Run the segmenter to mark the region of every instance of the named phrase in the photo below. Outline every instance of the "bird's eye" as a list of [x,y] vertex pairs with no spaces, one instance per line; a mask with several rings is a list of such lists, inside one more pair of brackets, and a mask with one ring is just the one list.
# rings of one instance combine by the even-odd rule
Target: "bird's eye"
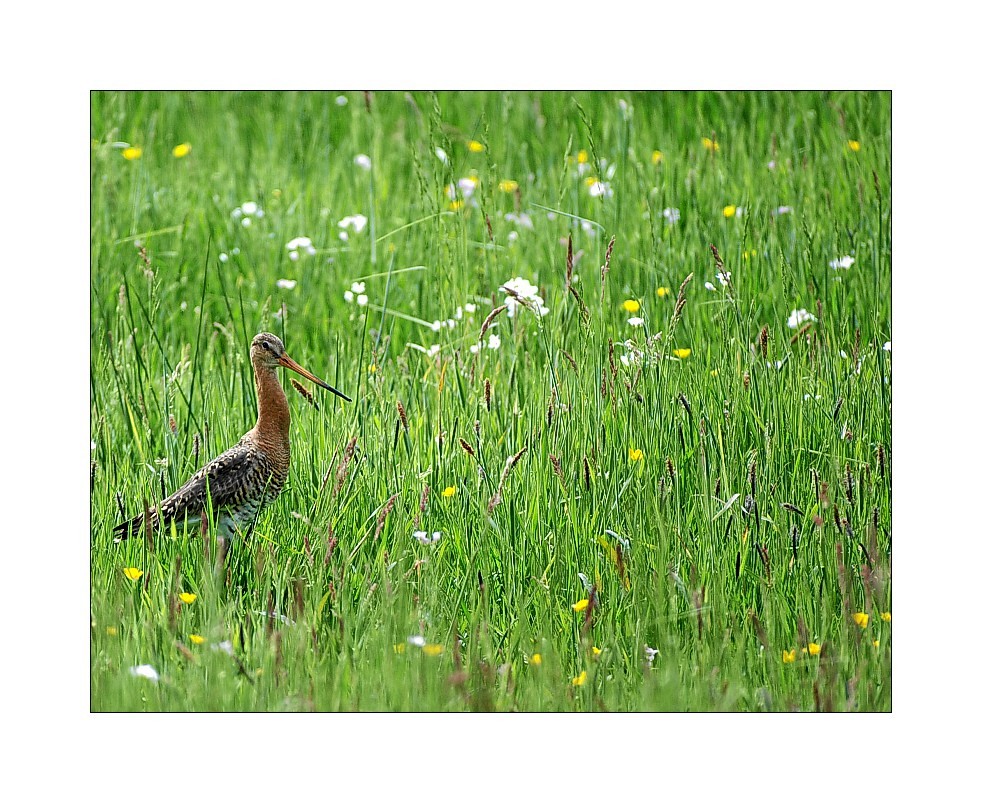
[[270,351],[270,345],[267,341],[262,341],[262,347],[268,351],[269,349]]

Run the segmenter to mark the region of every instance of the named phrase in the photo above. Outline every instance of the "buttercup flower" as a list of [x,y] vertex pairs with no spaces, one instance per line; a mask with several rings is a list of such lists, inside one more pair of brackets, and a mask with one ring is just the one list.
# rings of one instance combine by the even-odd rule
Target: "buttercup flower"
[[681,348],[673,350],[673,354],[680,359],[684,359],[689,357],[692,352],[691,348]]
[[205,642],[206,639],[200,635],[196,634],[189,634],[188,639],[194,644],[199,645]]
[[130,146],[122,150],[122,157],[127,160],[136,160],[142,157],[142,148]]
[[198,596],[194,593],[183,592],[178,595],[181,601],[186,604],[191,604],[195,602]]
[[579,675],[572,679],[572,685],[577,686],[581,686],[586,682],[588,675],[586,670],[583,670]]
[[669,287],[658,287],[656,292],[658,297],[661,298],[668,296],[672,293]]
[[468,150],[475,153],[482,152],[485,150],[485,146],[481,143],[475,140],[472,140],[467,143]]
[[436,656],[442,654],[444,649],[442,645],[436,644],[427,644],[422,647],[424,654],[431,656]]
[[456,486],[448,486],[442,491],[442,495],[444,498],[448,498],[452,497],[456,494],[457,490]]
[[782,657],[783,663],[793,663],[796,659],[796,650],[792,649],[790,650],[782,650]]
[[704,137],[700,140],[703,146],[706,150],[713,152],[718,152],[720,147],[718,142],[713,138]]
[[638,462],[643,460],[644,455],[642,449],[637,449],[633,448],[629,448],[628,456],[630,461],[634,462]]
[[640,302],[636,300],[632,299],[628,299],[623,302],[622,307],[626,312],[631,313],[637,313],[640,309]]
[[172,155],[176,158],[182,158],[189,154],[191,150],[191,146],[190,143],[185,142],[175,146],[172,150]]
[[133,581],[139,580],[143,576],[144,572],[138,568],[132,567],[127,567],[123,569],[124,575],[129,579]]
[[571,609],[578,613],[584,611],[588,607],[589,603],[589,599],[581,599],[574,603]]
[[541,655],[538,653],[534,653],[529,659],[529,664],[533,666],[537,666],[541,665],[542,661]]
[[848,140],[847,144],[850,150],[854,152],[858,152],[861,147],[861,142],[854,140]]
[[816,643],[809,643],[807,648],[809,655],[813,657],[819,655],[821,651],[821,646]]
[[662,152],[658,150],[654,150],[651,156],[651,160],[653,164],[658,164],[662,162],[663,156]]
[[867,627],[869,620],[869,615],[864,612],[858,612],[854,613],[852,617],[855,623],[860,627],[864,629]]
[[893,620],[890,612],[883,612],[879,615],[882,621],[889,623]]
[[507,179],[499,182],[498,187],[501,192],[512,193],[516,191],[519,186],[518,181]]

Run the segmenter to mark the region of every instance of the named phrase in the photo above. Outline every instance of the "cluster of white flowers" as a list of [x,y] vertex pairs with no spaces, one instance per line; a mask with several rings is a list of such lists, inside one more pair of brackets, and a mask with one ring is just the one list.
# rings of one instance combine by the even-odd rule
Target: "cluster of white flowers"
[[311,238],[303,236],[299,236],[286,243],[286,247],[290,261],[298,261],[301,249],[310,255],[316,255],[316,248],[312,246]]
[[353,215],[342,218],[338,223],[338,227],[342,230],[339,233],[339,238],[343,241],[347,241],[349,236],[347,230],[351,229],[357,234],[363,231],[368,222],[367,217],[361,214]]
[[588,190],[591,197],[607,197],[612,196],[613,190],[610,186],[609,182],[594,181],[589,184]]
[[834,270],[838,270],[842,269],[847,270],[855,263],[855,259],[851,255],[846,255],[830,261],[829,266]]
[[[439,541],[442,536],[441,531],[435,531],[431,533],[421,530],[417,530],[412,533],[412,537],[416,539],[421,543],[427,545],[431,545]],[[421,647],[424,642],[423,642],[418,645]]]
[[778,216],[793,213],[793,208],[789,206],[782,205],[774,209],[771,216]]
[[240,249],[237,247],[233,247],[229,253],[223,252],[219,254],[218,258],[220,262],[225,263],[229,260],[229,254],[236,256],[240,253]]
[[642,317],[634,316],[629,318],[628,318],[627,322],[630,326],[635,327],[640,327],[644,325],[644,320]]
[[349,303],[357,303],[358,306],[366,306],[368,303],[368,297],[365,292],[366,286],[364,282],[354,281],[349,290],[344,291],[344,300]]
[[817,321],[817,318],[811,313],[804,309],[796,309],[791,312],[787,321],[787,326],[790,328],[797,328],[806,322],[812,321]]
[[470,352],[474,354],[478,353],[483,348],[487,348],[493,350],[499,349],[501,344],[501,340],[499,336],[493,333],[488,336],[486,343],[482,341],[474,345],[470,346]]
[[672,225],[678,223],[680,219],[680,209],[668,207],[662,211],[662,215],[668,224]]
[[367,155],[363,154],[359,154],[354,157],[354,164],[362,169],[366,171],[370,171],[371,167],[371,159]]
[[645,645],[644,649],[646,661],[649,669],[651,668],[655,659],[658,656],[659,652],[658,648],[653,648],[647,645]]
[[264,217],[264,211],[255,201],[246,201],[241,206],[234,208],[231,214],[234,219],[238,220],[243,227],[248,228],[252,225],[253,219],[260,219]]
[[508,317],[514,317],[516,309],[521,306],[523,301],[540,316],[546,315],[550,310],[544,305],[544,301],[538,294],[538,287],[521,277],[516,277],[503,284],[500,289],[507,293],[504,302],[507,308]]
[[276,281],[277,287],[282,289],[291,290],[295,288],[297,284],[297,280],[282,278]]
[[130,667],[130,674],[135,677],[142,677],[156,683],[160,680],[160,676],[153,666],[148,664],[141,665]]

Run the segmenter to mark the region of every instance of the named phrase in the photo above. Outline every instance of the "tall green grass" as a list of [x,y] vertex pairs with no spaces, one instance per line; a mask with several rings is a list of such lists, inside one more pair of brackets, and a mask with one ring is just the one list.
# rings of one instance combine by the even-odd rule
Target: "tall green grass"
[[[342,106],[334,93],[95,93],[92,97],[92,709],[96,710],[889,710],[891,706],[890,571],[891,339],[890,94],[854,93],[348,93]],[[216,543],[177,531],[114,545],[111,526],[176,489],[195,469],[234,443],[256,420],[248,342],[259,330],[280,334],[294,359],[356,399],[353,405],[319,394],[317,410],[291,388],[293,461],[289,486],[221,565]],[[549,311],[541,316],[525,306],[497,314],[479,342],[484,319],[507,298],[500,286],[517,276],[532,281]],[[290,257],[287,242],[309,236],[316,253]],[[801,308],[817,318],[803,331],[786,323]],[[356,213],[367,218],[362,231],[337,225]],[[130,673],[146,663],[160,676],[155,682]],[[609,185],[611,195],[591,195],[591,178]],[[367,304],[344,298],[361,281]],[[732,279],[721,284],[712,244]],[[251,200],[264,215],[233,215]],[[413,532],[442,533],[434,544],[421,543]],[[123,145],[140,147],[140,158],[125,159]],[[846,255],[855,260],[847,270],[829,266]]]

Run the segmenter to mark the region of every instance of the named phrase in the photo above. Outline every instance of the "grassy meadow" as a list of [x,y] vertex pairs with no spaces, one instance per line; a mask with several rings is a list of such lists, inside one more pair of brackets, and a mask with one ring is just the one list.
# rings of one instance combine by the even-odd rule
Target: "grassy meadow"
[[[360,93],[94,93],[91,98],[91,708],[97,711],[891,711],[891,99],[889,93]],[[292,464],[288,487],[226,555],[212,536],[172,530],[115,544],[111,527],[176,490],[196,469],[231,446],[255,423],[256,405],[248,343],[262,330],[280,335],[293,359],[355,400],[349,404],[281,371],[292,410]]]

